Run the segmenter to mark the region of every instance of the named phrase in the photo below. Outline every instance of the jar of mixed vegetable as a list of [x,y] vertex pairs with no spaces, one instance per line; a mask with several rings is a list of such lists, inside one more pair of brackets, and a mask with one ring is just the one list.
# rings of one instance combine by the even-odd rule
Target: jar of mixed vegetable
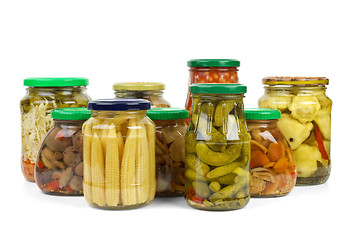
[[239,84],[194,84],[189,87],[192,94],[193,101],[189,127],[185,137],[185,157],[186,200],[189,205],[197,209],[210,210],[230,210],[242,208],[249,202],[249,178],[250,136],[247,130],[244,114],[243,103],[244,92],[246,94],[246,86]]
[[114,84],[113,87],[115,94],[116,98],[137,99],[145,99],[151,102],[151,108],[162,108],[171,107],[170,103],[163,97],[163,91],[165,88],[165,84],[158,82],[120,82]]
[[265,84],[265,93],[259,100],[259,107],[279,109],[282,113],[281,117],[277,124],[279,128],[292,148],[297,172],[297,185],[314,185],[326,182],[330,173],[331,164],[330,153],[331,131],[331,113],[332,103],[331,99],[326,96],[326,86],[329,82],[328,78],[320,77],[268,77],[263,79],[263,84]]
[[155,149],[156,159],[156,179],[157,185],[156,192],[156,196],[167,197],[184,196],[185,184],[184,174],[185,168],[185,136],[187,128],[187,124],[186,121],[189,115],[187,110],[178,108],[154,108],[148,111],[147,115],[156,125],[156,138],[155,143],[156,151]]
[[280,111],[274,109],[257,108],[253,109],[245,109],[245,115],[248,128],[251,138],[251,148],[250,167],[251,171],[250,192],[251,197],[272,197],[285,195],[291,191],[295,185],[296,179],[296,173],[292,150],[277,126],[277,122],[281,115]]
[[57,195],[66,195],[68,196],[83,195],[83,148],[82,125],[87,119],[91,117],[91,112],[85,108],[62,108],[60,109],[56,109],[51,112],[51,115],[54,120],[54,125],[46,135],[40,149],[35,166],[35,176],[36,182],[40,189],[45,193]]
[[52,110],[56,108],[77,107],[87,107],[87,104],[90,99],[86,92],[88,83],[88,79],[84,78],[29,78],[24,80],[24,85],[27,86],[26,94],[21,101],[20,106],[21,111],[22,135],[22,148],[21,165],[22,171],[26,180],[34,182],[34,167],[38,152],[44,137],[53,125],[53,120],[50,115]]
[[92,117],[84,123],[83,128],[84,144],[83,148],[84,156],[84,179],[83,183],[84,191],[84,195],[88,203],[95,207],[110,209],[126,209],[135,208],[149,204],[154,199],[156,187],[155,178],[155,125],[146,115],[151,106],[149,101],[142,99],[103,99],[99,100],[91,101],[88,106],[92,113]]
[[[238,83],[238,78],[237,74],[240,63],[238,60],[232,59],[192,59],[187,62],[187,66],[189,67],[189,87],[191,84],[208,83]],[[192,99],[189,92],[188,93],[185,108],[190,111],[192,103]]]

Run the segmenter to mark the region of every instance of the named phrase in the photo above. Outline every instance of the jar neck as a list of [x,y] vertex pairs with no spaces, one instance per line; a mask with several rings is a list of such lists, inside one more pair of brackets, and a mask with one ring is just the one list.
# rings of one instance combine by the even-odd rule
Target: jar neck
[[278,120],[279,119],[271,119],[269,120],[246,120],[247,125],[249,126],[260,127],[264,125],[267,126],[273,126],[277,124]]
[[68,95],[70,95],[76,92],[86,92],[87,88],[86,86],[71,86],[69,87],[27,87],[27,93],[31,94],[32,93],[40,93],[38,92],[47,93],[52,93],[61,92],[64,96],[64,93],[68,92]]
[[209,100],[213,101],[220,100],[243,100],[244,96],[244,94],[201,94],[195,93],[197,94],[192,93],[191,95],[193,99],[200,99],[204,101]]
[[86,120],[64,120],[54,119],[54,125],[55,127],[72,126],[81,127],[82,125],[85,121]]
[[120,116],[122,115],[127,117],[125,118],[142,118],[147,116],[147,110],[143,110],[125,111],[103,111],[93,110],[91,111],[92,117],[97,117],[106,119],[107,118],[112,118],[116,116]]
[[326,89],[326,86],[324,85],[267,85],[263,87],[267,93],[275,92],[276,93],[280,92],[285,93],[294,93],[292,92],[301,93],[311,93],[316,92],[325,93]]
[[115,90],[115,95],[120,98],[148,98],[151,96],[157,96],[159,97],[163,95],[163,91],[161,90],[156,90],[140,91],[122,90]]
[[169,119],[167,120],[152,120],[155,122],[156,126],[162,126],[175,125],[179,124],[181,125],[185,125],[187,120],[188,119]]

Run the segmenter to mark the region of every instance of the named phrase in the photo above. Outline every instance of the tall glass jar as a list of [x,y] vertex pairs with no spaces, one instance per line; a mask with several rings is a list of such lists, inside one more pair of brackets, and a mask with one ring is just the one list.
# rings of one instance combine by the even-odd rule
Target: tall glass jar
[[149,110],[147,116],[152,120],[153,120],[156,126],[156,151],[155,149],[156,157],[156,179],[157,185],[156,192],[156,196],[163,197],[171,197],[182,196],[184,195],[185,185],[184,173],[185,169],[185,136],[187,128],[188,110],[177,108],[154,108]]
[[[238,76],[237,74],[240,63],[238,60],[232,59],[192,59],[187,62],[187,66],[189,67],[189,87],[191,84],[208,83],[238,83]],[[185,107],[187,110],[191,111],[192,99],[188,91]]]
[[189,205],[195,208],[205,210],[230,210],[242,208],[249,202],[249,178],[250,136],[248,133],[244,115],[243,102],[244,93],[246,92],[246,86],[239,84],[193,84],[189,87],[193,98],[192,110],[190,117],[190,124],[186,134],[185,157],[186,200]]
[[259,100],[259,107],[279,109],[282,113],[281,117],[277,125],[289,143],[293,151],[297,174],[297,185],[314,185],[326,182],[329,177],[331,165],[330,151],[331,133],[331,115],[332,103],[331,99],[326,96],[326,86],[329,82],[328,78],[320,77],[268,77],[263,79],[265,91],[264,95]]
[[84,195],[88,203],[95,207],[110,209],[126,209],[135,208],[149,204],[154,199],[156,187],[155,178],[155,125],[146,115],[151,106],[149,101],[141,99],[102,99],[89,102],[88,107],[92,113],[92,117],[84,123],[83,128],[84,143],[83,147],[84,169],[84,177],[83,181]]
[[170,103],[163,97],[163,92],[165,88],[165,84],[158,82],[120,82],[113,85],[113,89],[115,93],[116,98],[137,99],[145,99],[151,102],[151,108],[162,108],[171,107]]
[[91,116],[91,112],[85,108],[60,108],[52,111],[51,115],[54,120],[54,125],[45,137],[39,152],[35,166],[35,179],[38,186],[44,193],[56,195],[75,196],[83,195],[83,146],[82,125]]
[[23,174],[26,180],[34,182],[34,168],[37,155],[44,137],[53,125],[53,120],[50,115],[52,110],[56,108],[77,107],[87,107],[87,103],[91,100],[85,91],[87,91],[88,79],[84,78],[29,78],[24,80],[24,85],[27,86],[26,94],[22,99],[20,103],[21,116],[22,136],[21,166]]
[[292,190],[295,185],[296,179],[296,171],[292,151],[288,143],[277,126],[278,119],[280,118],[281,114],[279,110],[262,108],[253,108],[249,109],[245,109],[245,115],[248,128],[251,138],[251,150],[250,167],[251,171],[250,192],[251,197],[273,197],[286,195]]

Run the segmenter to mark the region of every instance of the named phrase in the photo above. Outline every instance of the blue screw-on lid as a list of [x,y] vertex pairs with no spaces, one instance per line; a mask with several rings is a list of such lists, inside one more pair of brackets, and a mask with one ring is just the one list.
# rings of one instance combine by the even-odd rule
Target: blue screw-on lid
[[88,104],[88,108],[89,110],[110,111],[120,111],[141,110],[147,110],[151,108],[151,104],[149,101],[142,99],[97,99],[99,100],[94,100],[89,102]]

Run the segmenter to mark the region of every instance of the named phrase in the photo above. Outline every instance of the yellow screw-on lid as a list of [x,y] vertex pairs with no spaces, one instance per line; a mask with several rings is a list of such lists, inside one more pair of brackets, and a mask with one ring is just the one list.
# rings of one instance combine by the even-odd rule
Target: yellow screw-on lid
[[266,77],[262,79],[262,83],[268,85],[328,85],[330,80],[324,77]]
[[159,90],[163,90],[165,89],[165,85],[163,83],[159,82],[118,82],[120,83],[115,83],[113,86],[113,90],[121,90],[140,91],[144,91]]

